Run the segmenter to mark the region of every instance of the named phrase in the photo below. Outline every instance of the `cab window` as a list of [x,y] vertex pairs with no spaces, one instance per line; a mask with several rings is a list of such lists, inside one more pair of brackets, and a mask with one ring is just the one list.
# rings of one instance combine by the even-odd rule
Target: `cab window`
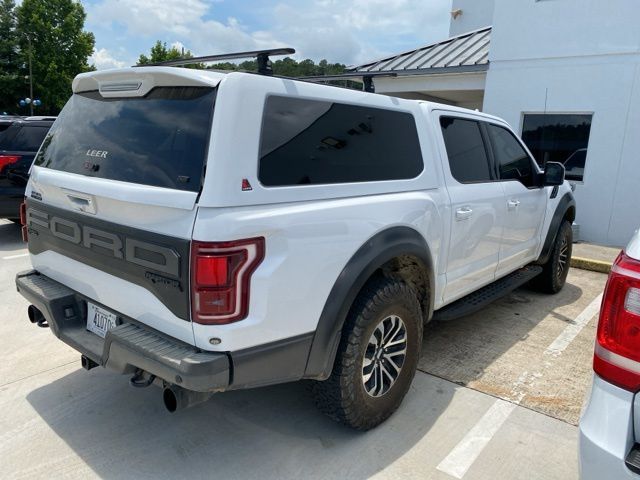
[[487,128],[494,156],[497,166],[500,180],[517,180],[527,187],[534,187],[536,177],[531,158],[513,134],[505,128],[491,124],[487,124]]
[[452,176],[460,183],[469,183],[488,182],[492,180],[490,171],[488,158],[480,128],[479,122],[461,118],[442,116],[440,122]]

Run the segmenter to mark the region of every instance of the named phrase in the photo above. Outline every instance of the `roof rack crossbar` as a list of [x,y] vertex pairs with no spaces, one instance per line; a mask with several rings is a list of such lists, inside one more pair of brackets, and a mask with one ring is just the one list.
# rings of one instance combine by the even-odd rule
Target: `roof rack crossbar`
[[181,66],[194,64],[229,60],[233,60],[251,58],[256,58],[258,65],[258,73],[265,75],[273,75],[271,63],[269,59],[270,56],[287,55],[295,54],[295,49],[291,48],[278,48],[273,49],[249,51],[187,58],[140,65],[134,65],[135,67],[158,66]]
[[351,72],[335,75],[318,76],[298,77],[295,79],[300,80],[314,82],[321,82],[345,80],[351,80],[363,82],[363,90],[367,92],[374,93],[375,89],[373,82],[373,77],[396,77],[398,73],[392,72],[374,72],[370,73],[366,72]]

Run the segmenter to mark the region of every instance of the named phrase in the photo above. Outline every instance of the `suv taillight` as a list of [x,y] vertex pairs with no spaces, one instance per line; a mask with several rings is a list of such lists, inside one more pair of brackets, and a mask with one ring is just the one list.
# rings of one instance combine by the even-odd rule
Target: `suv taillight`
[[594,371],[605,380],[622,388],[635,392],[640,390],[640,261],[633,259],[621,252],[613,265],[607,282],[601,307],[597,333],[597,339],[594,358]]
[[0,172],[7,166],[18,162],[22,157],[17,155],[0,155]]
[[191,302],[192,320],[197,323],[204,324],[227,324],[244,319],[248,315],[249,301],[250,280],[252,274],[263,260],[265,251],[265,241],[263,237],[227,242],[203,242],[193,241],[191,248]]

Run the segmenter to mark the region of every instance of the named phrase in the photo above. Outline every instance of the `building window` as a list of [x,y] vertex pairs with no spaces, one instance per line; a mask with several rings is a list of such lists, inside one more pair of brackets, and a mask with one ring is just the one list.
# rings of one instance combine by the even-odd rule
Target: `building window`
[[592,114],[560,114],[547,113],[543,114],[524,114],[523,119],[522,138],[538,163],[542,168],[547,161],[559,162],[565,164],[566,176],[567,180],[582,181],[584,172],[592,118]]
[[420,143],[414,117],[410,113],[366,106],[351,105],[334,102],[304,99],[295,97],[268,96],[265,106],[260,146],[259,179],[265,186],[282,186],[328,184],[411,179],[417,177],[424,169]]

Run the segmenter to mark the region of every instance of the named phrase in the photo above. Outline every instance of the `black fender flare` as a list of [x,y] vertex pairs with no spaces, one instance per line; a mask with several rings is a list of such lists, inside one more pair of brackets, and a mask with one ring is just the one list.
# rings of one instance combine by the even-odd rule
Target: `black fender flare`
[[567,191],[559,201],[557,205],[548,229],[541,253],[536,263],[542,265],[546,264],[550,256],[561,224],[570,208],[574,209],[573,217],[571,220],[575,219],[575,213],[576,203],[573,194]]
[[431,253],[426,241],[422,235],[410,227],[399,226],[384,230],[376,234],[360,247],[344,267],[333,286],[320,316],[309,354],[304,378],[325,379],[331,374],[344,323],[353,302],[369,278],[386,263],[399,256],[410,255],[419,259],[426,270],[428,277],[428,291],[429,297],[425,321],[430,319],[433,313],[435,279]]

